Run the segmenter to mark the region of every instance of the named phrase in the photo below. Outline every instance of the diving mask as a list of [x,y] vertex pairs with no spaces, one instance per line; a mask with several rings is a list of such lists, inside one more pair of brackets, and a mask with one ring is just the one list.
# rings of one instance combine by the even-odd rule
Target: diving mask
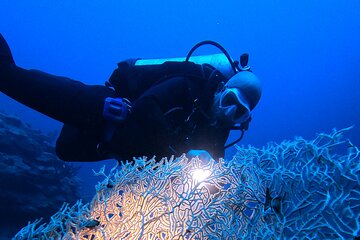
[[250,116],[250,110],[249,105],[239,90],[239,89],[235,88],[231,88],[225,87],[220,94],[220,98],[219,105],[218,107],[224,118],[228,121],[235,124],[239,124],[247,120]]

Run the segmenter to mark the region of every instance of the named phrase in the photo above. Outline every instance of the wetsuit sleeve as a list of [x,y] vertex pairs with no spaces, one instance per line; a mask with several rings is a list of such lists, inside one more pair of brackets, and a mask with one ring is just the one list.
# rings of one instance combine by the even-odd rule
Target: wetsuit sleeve
[[28,70],[15,66],[0,69],[0,91],[19,102],[58,121],[78,127],[96,128],[104,123],[102,115],[104,100],[107,97],[115,97],[115,92],[107,87],[98,85],[87,85],[81,82],[73,80],[69,78],[57,76],[34,70]]
[[157,155],[163,156],[171,152],[168,145],[170,140],[168,133],[170,129],[164,114],[174,108],[181,108],[186,104],[188,95],[186,80],[181,77],[176,77],[165,81],[154,86],[147,91],[133,103],[133,111],[123,126],[118,129],[115,134],[113,144],[113,150],[119,153],[119,155],[126,159],[130,159],[134,156],[152,156]]
[[57,154],[62,160],[71,161],[95,161],[107,158],[104,156],[99,156],[97,152],[97,145],[101,140],[105,127],[105,121],[102,115],[104,102],[105,97],[115,97],[116,93],[111,89],[104,86],[96,85],[87,85],[81,82],[64,77],[57,76],[34,70],[28,70],[13,66],[0,67],[0,91],[17,101],[54,119],[64,123],[66,123],[56,143],[56,150]]
[[153,87],[143,94],[139,101],[143,101],[146,99],[150,99],[160,108],[163,113],[165,113],[174,108],[184,108],[188,103],[189,99],[189,93],[187,85],[187,79],[183,77],[175,77],[168,80],[158,84]]

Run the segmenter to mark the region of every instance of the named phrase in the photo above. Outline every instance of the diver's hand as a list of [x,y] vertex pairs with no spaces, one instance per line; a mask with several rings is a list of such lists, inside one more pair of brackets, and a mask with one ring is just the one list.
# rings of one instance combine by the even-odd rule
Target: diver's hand
[[15,63],[11,53],[11,51],[6,41],[0,32],[0,65],[15,65]]
[[212,158],[213,159],[211,155],[205,150],[195,150],[193,149],[189,151],[186,155],[186,157],[190,159],[196,157],[198,157],[201,161],[205,162],[209,162]]

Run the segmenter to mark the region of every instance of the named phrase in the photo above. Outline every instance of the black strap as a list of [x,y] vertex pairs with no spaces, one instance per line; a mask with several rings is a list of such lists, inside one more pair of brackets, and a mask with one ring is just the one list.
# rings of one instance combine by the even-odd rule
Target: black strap
[[234,126],[230,129],[233,130],[240,130],[241,132],[240,137],[234,141],[224,146],[224,150],[225,149],[234,145],[241,141],[244,135],[245,131],[247,131],[249,127],[249,124],[252,119],[250,115],[249,119],[244,122],[239,125],[241,126]]

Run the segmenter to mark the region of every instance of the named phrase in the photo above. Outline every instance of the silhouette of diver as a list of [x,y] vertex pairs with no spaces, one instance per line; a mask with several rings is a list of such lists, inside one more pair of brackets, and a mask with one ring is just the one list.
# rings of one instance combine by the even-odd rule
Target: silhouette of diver
[[[190,51],[185,61],[164,61],[158,64],[151,64],[145,60],[129,60],[121,62],[105,85],[89,85],[64,77],[56,76],[35,70],[26,70],[16,65],[8,45],[0,33],[0,90],[9,97],[64,124],[56,143],[56,151],[59,158],[65,161],[97,161],[110,158],[125,160],[145,156],[167,157],[189,152],[194,155],[208,153],[216,159],[224,156],[224,146],[231,129],[242,130],[241,139],[251,119],[251,112],[257,104],[261,95],[261,88],[259,82],[247,65],[247,55],[242,55],[241,64],[232,61],[227,52],[217,43],[209,41],[201,42]],[[229,71],[222,70],[223,65],[216,66],[210,58],[202,58],[202,62],[188,61],[191,55],[200,45],[213,44],[221,49],[229,62]]]

